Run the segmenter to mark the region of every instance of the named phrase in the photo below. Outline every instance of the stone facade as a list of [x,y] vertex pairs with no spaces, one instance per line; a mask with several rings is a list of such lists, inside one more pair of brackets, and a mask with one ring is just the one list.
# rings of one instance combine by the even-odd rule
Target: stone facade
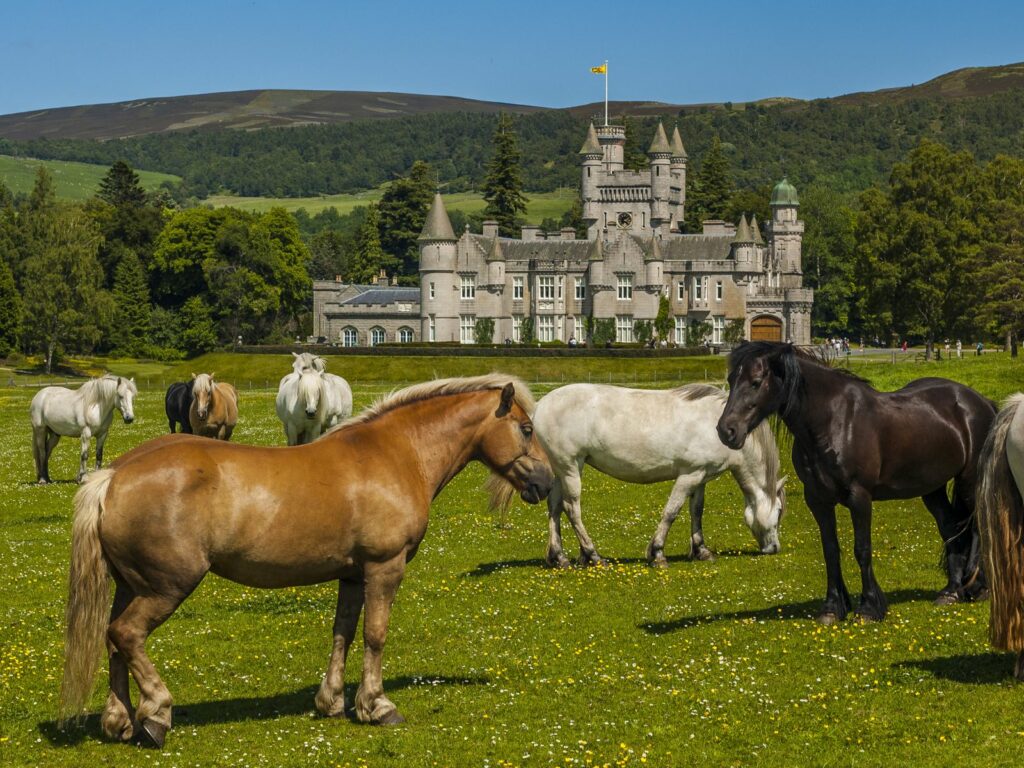
[[801,250],[803,222],[799,220],[797,191],[785,180],[776,185],[771,200],[772,215],[763,238],[756,218],[737,222],[705,221],[701,235],[678,232],[685,213],[686,154],[677,128],[670,142],[660,124],[649,150],[650,169],[639,173],[623,168],[625,134],[622,126],[591,126],[582,149],[581,192],[587,239],[577,239],[572,229],[547,234],[534,227],[523,227],[521,239],[499,237],[496,223],[485,221],[482,234],[454,234],[440,194],[436,195],[420,237],[420,288],[354,286],[328,282],[314,283],[314,334],[335,343],[358,345],[405,340],[472,343],[475,321],[481,317],[495,320],[494,341],[521,339],[524,320],[531,317],[537,341],[585,341],[586,317],[615,320],[617,341],[632,342],[635,321],[656,319],[660,296],[667,296],[674,326],[671,342],[684,344],[695,322],[711,325],[710,343],[723,344],[727,326],[742,321],[742,337],[809,343],[813,291],[802,287]]

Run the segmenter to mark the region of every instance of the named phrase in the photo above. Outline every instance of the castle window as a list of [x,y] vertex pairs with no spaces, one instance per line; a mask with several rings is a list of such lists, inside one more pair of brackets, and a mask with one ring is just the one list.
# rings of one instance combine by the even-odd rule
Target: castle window
[[706,299],[706,293],[708,277],[693,277],[693,299],[696,301],[702,301]]
[[345,347],[354,347],[358,345],[358,334],[355,328],[350,326],[343,329],[341,335],[342,345]]
[[633,315],[616,315],[616,341],[622,343],[629,343],[633,341]]
[[403,327],[398,330],[398,341],[401,343],[411,343],[414,338],[414,333],[412,329],[407,327]]
[[537,317],[537,340],[543,342],[547,342],[555,340],[555,317],[550,315],[541,315]]
[[513,300],[522,300],[524,297],[524,278],[521,276],[513,276]]
[[518,343],[521,341],[521,332],[523,317],[521,314],[512,314],[512,341]]
[[723,282],[719,279],[716,283],[716,301],[722,301],[723,297]]
[[463,275],[461,279],[461,299],[466,300],[470,300],[475,298],[475,277],[471,275]]
[[554,276],[538,276],[538,298],[542,300],[554,300]]
[[474,335],[476,315],[460,315],[460,342],[463,344],[473,344],[475,341]]
[[678,316],[674,318],[674,341],[677,346],[685,346],[686,342],[686,317],[680,317]]
[[585,322],[583,316],[576,316],[574,319],[574,335],[578,343],[584,343],[585,339]]
[[370,345],[375,346],[386,342],[386,333],[384,329],[378,326],[370,329]]
[[721,344],[723,341],[723,337],[725,325],[725,320],[724,316],[713,316],[712,333],[712,344]]
[[436,296],[435,287],[435,283],[431,281],[429,284],[429,299],[433,300]]
[[620,275],[618,279],[617,296],[618,300],[632,300],[632,276],[628,275]]
[[428,316],[428,342],[436,342],[436,320],[435,315],[432,314]]
[[586,296],[586,286],[585,277],[580,276],[575,278],[574,277],[575,285],[575,299],[579,301],[585,300]]
[[677,285],[677,298],[680,302],[685,300],[685,281],[680,280]]

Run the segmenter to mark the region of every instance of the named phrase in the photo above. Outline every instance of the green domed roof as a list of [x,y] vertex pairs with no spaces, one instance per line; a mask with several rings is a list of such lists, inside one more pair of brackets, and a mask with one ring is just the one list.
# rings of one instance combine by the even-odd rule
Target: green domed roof
[[799,206],[799,202],[796,189],[785,177],[773,188],[770,203],[772,205]]

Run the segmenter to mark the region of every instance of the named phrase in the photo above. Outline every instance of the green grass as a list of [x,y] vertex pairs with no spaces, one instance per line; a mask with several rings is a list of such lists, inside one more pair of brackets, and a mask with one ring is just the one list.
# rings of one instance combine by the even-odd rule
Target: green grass
[[[782,553],[761,557],[741,518],[742,499],[731,478],[716,480],[708,489],[704,530],[716,562],[686,562],[687,521],[680,518],[668,541],[669,570],[651,570],[641,560],[669,486],[629,486],[586,471],[583,501],[585,520],[602,554],[614,560],[611,568],[553,571],[540,567],[547,534],[544,508],[517,503],[503,526],[485,511],[484,470],[472,465],[433,504],[430,528],[397,596],[385,655],[383,684],[409,724],[384,730],[316,716],[312,699],[328,658],[335,593],[331,585],[273,591],[247,589],[211,576],[149,642],[150,653],[176,700],[175,727],[159,756],[101,741],[95,715],[66,736],[54,728],[73,483],[34,487],[27,414],[32,388],[0,388],[0,595],[0,745],[4,765],[323,766],[772,765],[1017,765],[1024,743],[1024,687],[1011,682],[1012,656],[991,651],[986,642],[987,604],[935,608],[930,601],[944,581],[936,567],[940,539],[919,500],[876,504],[873,532],[876,572],[892,606],[884,624],[822,627],[812,621],[824,593],[819,536],[785,457],[790,507],[782,528]],[[565,377],[659,384],[721,372],[721,357],[674,360],[505,360],[338,357],[328,366],[353,381],[357,409],[392,386],[422,377],[515,368],[545,391]],[[149,368],[133,425],[114,423],[107,448],[109,460],[165,430],[158,376],[214,367],[220,376],[242,384],[238,443],[281,444],[271,390],[246,390],[243,379],[274,381],[288,369],[286,357],[213,355],[178,366]],[[921,375],[949,374],[996,398],[1020,388],[1022,363],[994,355],[941,365],[866,363],[857,369],[887,388]],[[848,515],[839,514],[844,573],[852,590],[859,585]],[[57,447],[50,471],[55,480],[74,476],[77,450],[66,439]],[[362,660],[358,641],[346,672],[351,701]],[[99,684],[89,711],[99,713],[105,688]],[[117,361],[108,366],[128,374],[133,361]],[[576,549],[569,526],[565,526],[567,550]]]
[[[53,161],[0,155],[0,180],[14,193],[29,193],[33,187],[37,170],[40,166],[44,167],[53,175],[57,198],[80,201],[93,196],[96,192],[102,179],[109,170],[109,166],[94,164],[64,161]],[[157,189],[164,181],[179,182],[181,177],[168,174],[146,171],[137,171],[142,185],[147,190]]]
[[[217,207],[230,206],[263,213],[273,207],[282,207],[290,211],[305,209],[311,216],[333,206],[342,215],[350,213],[354,208],[379,201],[382,194],[381,188],[357,193],[301,198],[273,198],[218,195],[207,198],[202,202]],[[539,224],[546,217],[557,218],[570,209],[577,193],[573,190],[561,189],[555,192],[543,193],[527,193],[529,200],[526,218],[529,224]],[[460,210],[468,213],[480,211],[484,208],[484,201],[479,193],[464,193],[445,194],[444,199],[448,211]]]

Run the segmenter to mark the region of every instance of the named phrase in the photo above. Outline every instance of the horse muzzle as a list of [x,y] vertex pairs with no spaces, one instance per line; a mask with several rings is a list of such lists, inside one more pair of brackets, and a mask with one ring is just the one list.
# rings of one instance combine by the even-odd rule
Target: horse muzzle
[[717,427],[718,435],[722,443],[731,449],[738,450],[743,447],[746,436],[746,430],[741,431],[736,427],[725,424],[724,420],[719,420]]
[[125,424],[130,424],[134,421],[134,417],[132,416],[123,416],[123,420]]
[[316,414],[316,410],[309,411],[308,409],[305,413],[307,418],[311,419],[315,418]]
[[523,488],[520,492],[521,498],[528,503],[535,504],[540,502],[548,496],[552,488],[554,480],[553,473],[545,466],[541,465],[534,468],[530,471]]

